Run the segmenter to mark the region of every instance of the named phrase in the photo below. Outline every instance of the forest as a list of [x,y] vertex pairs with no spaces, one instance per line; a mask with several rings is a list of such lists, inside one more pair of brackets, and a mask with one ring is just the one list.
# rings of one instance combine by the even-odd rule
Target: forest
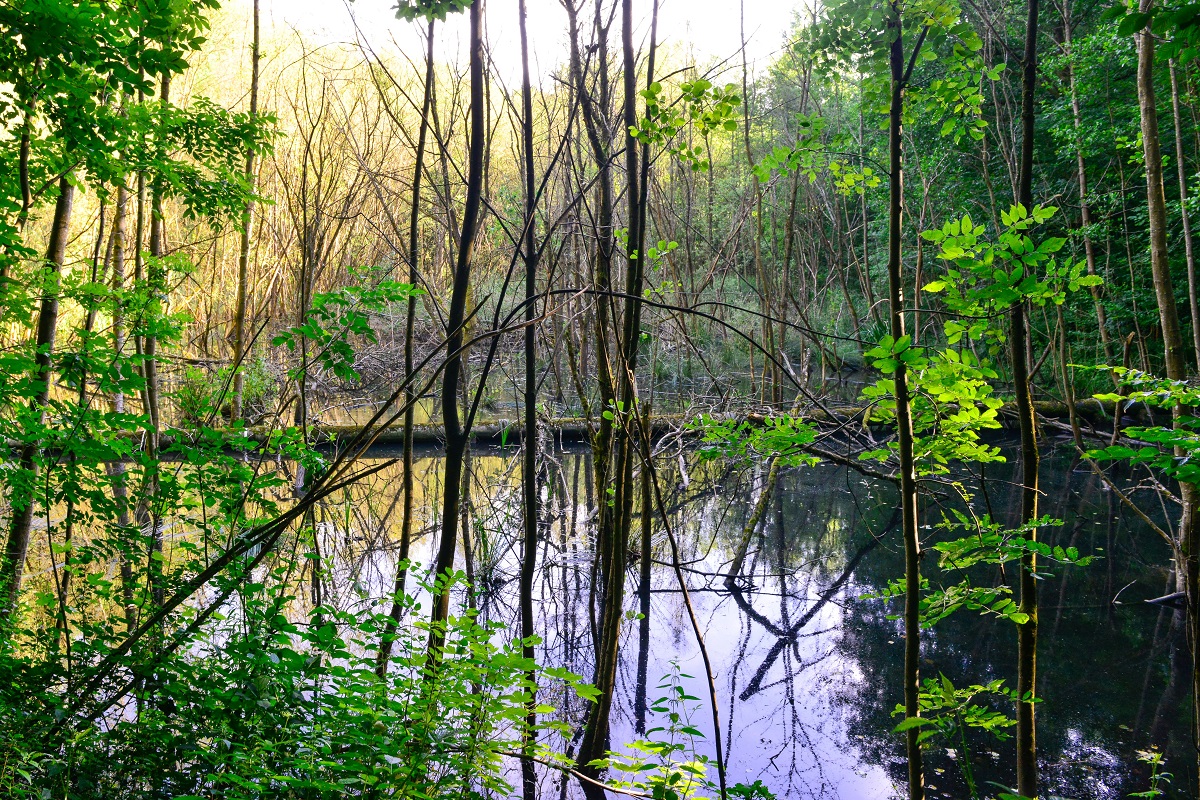
[[[345,0],[290,13],[346,18],[346,36],[321,36],[277,21],[278,0],[0,0],[0,678],[0,796],[15,798],[506,798],[1099,800],[1196,797],[1200,791],[1200,283],[1200,6],[1177,0],[769,0],[791,20],[783,29],[753,27],[766,0]],[[720,16],[727,51],[710,54],[679,21]]]

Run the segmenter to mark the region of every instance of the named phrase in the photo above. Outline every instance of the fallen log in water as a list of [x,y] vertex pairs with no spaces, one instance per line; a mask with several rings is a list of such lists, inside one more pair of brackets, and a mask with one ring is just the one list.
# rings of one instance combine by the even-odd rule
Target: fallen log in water
[[[518,445],[522,442],[523,428],[520,420],[502,420],[476,424],[471,431],[473,440],[480,444],[495,446]],[[1076,403],[1076,416],[1086,433],[1110,435],[1115,404],[1089,398]],[[819,424],[862,424],[866,408],[859,406],[826,406],[822,409],[815,408],[800,412],[804,419]],[[588,420],[576,417],[544,419],[543,424],[557,441],[574,443],[587,441],[590,435]],[[345,442],[362,432],[362,427],[351,425],[313,426],[314,442],[335,444]],[[658,414],[651,419],[652,434],[657,436],[681,430],[698,417],[694,414]],[[1038,415],[1049,420],[1064,421],[1070,418],[1068,405],[1061,401],[1040,401],[1034,404]],[[413,439],[415,445],[436,445],[444,442],[441,425],[427,425],[414,426]],[[372,436],[373,444],[394,445],[403,443],[403,428],[399,425],[383,427]],[[1004,403],[998,414],[1002,429],[1017,428],[1015,403]],[[752,424],[761,424],[768,417],[762,413],[739,414],[741,419]],[[1149,422],[1144,405],[1139,404],[1134,419],[1138,425]],[[869,422],[871,426],[882,430],[888,428],[886,423]],[[717,419],[728,420],[738,418],[732,415],[715,415]]]

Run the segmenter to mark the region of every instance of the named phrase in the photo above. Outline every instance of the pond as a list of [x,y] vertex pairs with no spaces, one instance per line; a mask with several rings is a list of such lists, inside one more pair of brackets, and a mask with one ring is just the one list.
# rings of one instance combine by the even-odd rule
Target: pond
[[[902,694],[903,638],[898,606],[867,598],[904,573],[893,489],[832,464],[783,470],[752,537],[736,592],[723,581],[764,483],[764,465],[730,466],[679,447],[657,463],[687,585],[712,659],[730,782],[760,780],[781,798],[886,798],[903,796],[905,774],[902,736],[891,733]],[[1046,796],[1104,800],[1147,789],[1150,773],[1137,754],[1152,745],[1165,750],[1177,797],[1195,782],[1187,698],[1187,650],[1175,611],[1143,602],[1173,591],[1169,551],[1164,543],[1063,447],[1044,453],[1041,511],[1065,522],[1042,530],[1042,539],[1101,557],[1089,566],[1046,565],[1040,590],[1038,742]],[[592,676],[592,548],[596,503],[589,452],[569,447],[547,453],[543,497],[545,510],[535,592],[540,662]],[[637,620],[639,564],[630,566],[621,657],[610,743],[615,750],[660,723],[644,709],[663,693],[660,680],[677,668],[694,703],[690,721],[705,734],[696,751],[715,756],[707,681],[660,517],[654,524],[649,618]],[[471,461],[471,559],[481,614],[516,631],[520,469],[517,449],[476,449]],[[329,522],[327,552],[337,552],[334,589],[350,607],[356,598],[390,592],[399,524],[398,465],[358,489],[343,509],[358,537],[336,537]],[[962,610],[924,634],[923,677],[946,676],[957,688],[998,679],[1015,685],[1016,633],[1011,622]],[[1014,743],[972,731],[965,740],[932,742],[928,764],[929,797],[968,798],[966,772],[987,796],[1013,784]],[[413,558],[427,564],[435,536],[440,460],[431,451],[416,460],[420,538],[414,543]],[[990,466],[974,503],[1010,525],[1016,518],[1018,463],[1010,450],[1010,463]],[[924,536],[937,539],[940,497],[923,500]],[[550,773],[542,776],[543,796],[576,795],[577,787]],[[558,712],[575,727],[583,720],[583,702],[569,698]],[[929,553],[923,567],[935,582],[957,580],[938,572]],[[1012,568],[997,579],[1014,583]],[[383,449],[371,458],[399,456]],[[994,706],[1011,716],[1007,701]]]

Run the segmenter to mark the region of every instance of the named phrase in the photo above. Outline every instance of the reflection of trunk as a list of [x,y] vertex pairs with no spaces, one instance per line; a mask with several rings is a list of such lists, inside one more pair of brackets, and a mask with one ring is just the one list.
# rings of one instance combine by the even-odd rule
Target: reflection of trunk
[[[1154,83],[1154,40],[1148,28],[1138,35],[1138,91],[1147,187],[1151,266],[1164,342],[1167,379],[1174,381],[1187,380],[1183,345],[1169,264],[1166,230],[1165,196]],[[1182,563],[1181,573],[1188,601],[1188,636],[1193,658],[1192,681],[1193,725],[1200,725],[1200,669],[1196,668],[1197,649],[1200,645],[1200,555],[1197,551],[1197,517],[1200,495],[1195,484],[1180,482],[1181,515],[1177,543],[1177,566]],[[1173,411],[1174,426],[1179,429],[1186,410],[1177,404]],[[1148,14],[1152,9],[1152,0],[1142,0],[1141,11]],[[1182,458],[1187,454],[1177,449],[1176,456]]]
[[[894,390],[899,451],[900,501],[905,557],[906,598],[904,618],[905,640],[904,689],[906,719],[919,717],[920,617],[920,555],[913,431],[906,364],[900,359],[894,375]],[[890,48],[891,91],[889,117],[889,225],[888,248],[889,309],[891,336],[897,342],[905,336],[903,305],[902,223],[903,219],[903,149],[902,126],[905,86],[907,81],[902,34],[902,19],[898,0],[891,0],[888,26],[893,39]],[[906,732],[910,800],[921,800],[924,796],[924,777],[918,727],[911,727]],[[923,35],[915,47],[920,47]]]
[[736,591],[748,550],[754,534],[758,529],[770,498],[774,495],[780,467],[779,458],[769,459],[768,472],[763,483],[762,490],[749,518],[744,526],[739,544],[724,580],[724,585],[731,591]]
[[430,658],[435,664],[439,659],[445,631],[439,628],[448,617],[450,593],[446,582],[452,573],[458,534],[464,456],[468,442],[468,432],[464,430],[459,416],[458,399],[463,368],[462,349],[464,341],[464,326],[476,236],[481,208],[485,135],[484,60],[482,30],[482,0],[474,0],[470,8],[470,131],[467,188],[450,303],[446,323],[447,346],[441,397],[445,442],[445,458],[441,537],[434,567],[435,587],[431,613]]
[[[415,405],[418,401],[416,382],[413,378],[414,361],[416,297],[410,295],[406,303],[404,358],[405,369],[404,374],[408,384],[405,394],[405,409],[403,427],[402,485],[403,500],[400,545],[391,609],[383,631],[377,659],[376,672],[381,677],[386,673],[396,628],[400,620],[411,546],[415,483],[413,473],[413,437]],[[409,240],[407,257],[409,264],[408,282],[415,287],[419,282],[418,255],[421,188],[429,126],[429,118],[434,86],[434,21],[429,21],[427,32],[426,69],[421,119],[415,156],[409,224]]]
[[[534,170],[533,108],[530,75],[525,0],[520,0],[518,9],[522,59],[522,118],[521,122],[525,212],[523,255],[525,271],[525,315],[524,348],[525,352],[523,493],[524,531],[520,577],[520,603],[522,655],[531,660],[536,656],[532,639],[534,635],[533,584],[536,562],[539,509],[539,488],[537,482],[538,433],[537,418],[536,329],[536,272],[538,262],[535,239],[536,186]],[[531,669],[526,676],[530,686],[523,737],[524,747],[530,754],[535,743],[536,708],[535,674]],[[524,800],[535,800],[538,793],[533,758],[522,758],[522,783]]]
[[[30,400],[32,418],[42,425],[49,399],[53,356],[59,309],[58,295],[73,205],[74,185],[64,176],[59,182],[59,196],[56,202],[46,259],[49,270],[46,280],[46,292],[41,304],[35,341],[36,353],[33,374],[34,393]],[[26,479],[18,484],[13,481],[9,501],[12,511],[8,540],[3,562],[0,567],[0,640],[6,640],[11,634],[10,618],[17,608],[36,500],[38,470],[38,446],[32,442],[21,447],[18,468]]]
[[[842,572],[820,596],[815,604],[805,612],[797,622],[789,625],[785,619],[782,626],[775,624],[755,609],[743,592],[735,588],[730,593],[737,604],[749,618],[761,624],[765,630],[777,639],[750,681],[739,695],[740,700],[745,701],[761,691],[763,681],[774,663],[787,648],[793,644],[799,634],[833,598],[852,576],[864,557],[878,545],[879,539],[873,536],[852,557]],[[898,522],[896,513],[885,531],[893,527]]]
[[1154,718],[1149,733],[1149,744],[1165,750],[1169,742],[1171,732],[1179,715],[1179,710],[1190,687],[1188,676],[1191,665],[1184,631],[1186,627],[1186,613],[1182,610],[1176,610],[1171,613],[1168,634],[1168,680],[1154,713]]
[[[1025,550],[1021,559],[1019,607],[1029,619],[1018,627],[1017,728],[1016,733],[1018,794],[1023,797],[1038,797],[1035,706],[1037,655],[1038,614],[1036,571],[1036,557],[1032,550]],[[1025,300],[1020,298],[1010,311],[1010,354],[1020,432],[1021,470],[1021,524],[1026,524],[1037,518],[1039,464],[1036,424],[1030,384],[1029,367],[1032,360]],[[1037,39],[1039,0],[1028,0],[1025,49],[1023,58],[1022,123],[1018,200],[1031,214],[1033,205],[1032,186],[1035,116],[1034,106],[1037,70]],[[1036,540],[1036,529],[1025,534],[1029,540]]]
[[[237,301],[235,310],[233,367],[235,371],[233,383],[233,395],[231,405],[231,423],[241,419],[243,410],[244,375],[241,362],[245,359],[245,332],[250,245],[253,226],[254,204],[253,199],[248,199],[243,209],[241,224],[241,236],[238,265]],[[250,96],[250,116],[252,120],[257,117],[260,51],[259,0],[254,0],[253,9],[252,70]],[[250,191],[255,190],[256,174],[256,156],[253,148],[248,148],[244,176]]]
[[[648,148],[643,148],[630,132],[639,123],[636,55],[634,49],[632,0],[621,0],[624,101],[623,106],[628,212],[624,317],[618,346],[617,385],[618,407],[612,411],[616,419],[612,452],[616,468],[610,473],[614,483],[613,516],[608,534],[600,543],[604,590],[594,684],[600,693],[589,714],[577,761],[581,772],[595,779],[598,771],[586,765],[604,755],[616,677],[624,595],[624,584],[634,496],[633,463],[637,455],[636,431],[640,414],[635,377],[641,329],[642,296],[645,261],[644,255],[648,162]],[[658,2],[654,2],[646,82],[653,82]],[[582,781],[585,795],[591,800],[602,800],[604,792],[596,786]]]
[[645,736],[648,708],[647,696],[650,635],[650,615],[653,515],[651,484],[651,471],[644,465],[641,476],[641,539],[639,573],[639,643],[636,687],[635,692],[635,732]]

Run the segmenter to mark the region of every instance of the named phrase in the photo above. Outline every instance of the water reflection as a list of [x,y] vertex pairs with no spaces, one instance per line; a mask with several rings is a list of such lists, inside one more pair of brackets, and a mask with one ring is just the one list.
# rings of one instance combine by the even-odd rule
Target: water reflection
[[[904,573],[892,491],[830,465],[783,471],[752,536],[737,589],[727,590],[724,581],[759,493],[765,490],[762,466],[734,468],[681,451],[663,458],[659,468],[685,574],[715,667],[730,782],[762,780],[782,798],[883,798],[900,796],[904,778],[903,741],[889,732],[897,720],[890,715],[902,698],[902,625],[880,601],[861,599]],[[1045,540],[1105,556],[1090,567],[1058,567],[1042,588],[1039,737],[1046,793],[1069,798],[1116,798],[1147,788],[1147,774],[1135,752],[1152,744],[1166,750],[1179,797],[1194,780],[1186,707],[1188,654],[1176,612],[1142,603],[1172,587],[1167,548],[1066,454],[1052,453],[1043,460],[1043,509],[1066,523],[1043,531]],[[557,449],[546,458],[543,523],[536,594],[541,661],[590,676],[595,656],[592,648],[595,494],[589,454]],[[645,717],[660,677],[676,663],[690,676],[685,688],[706,702],[708,694],[700,658],[660,525],[655,524],[649,585],[639,586],[638,542],[632,542],[627,609],[636,613],[647,594],[649,614],[640,622],[631,615],[624,637],[610,745],[618,747],[655,722]],[[328,598],[350,609],[378,601],[391,586],[399,527],[398,474],[384,473],[322,511],[323,546],[335,567]],[[516,450],[476,452],[469,501],[472,567],[481,613],[516,630],[521,480]],[[1011,624],[963,611],[929,633],[922,667],[926,677],[944,674],[959,686],[1001,678],[1015,682],[1016,635]],[[968,758],[979,786],[1012,784],[1012,744],[975,735],[934,749],[929,760],[930,797],[966,797],[959,764]],[[427,564],[437,525],[439,461],[432,453],[418,460],[414,558]],[[1012,523],[1016,513],[1012,465],[994,468],[980,497],[1000,520]],[[584,719],[581,701],[548,697],[574,726]],[[706,704],[691,719],[708,736],[699,746],[711,756],[711,720]],[[542,778],[546,797],[577,791],[553,774]],[[926,523],[935,522],[936,509],[926,508]]]

